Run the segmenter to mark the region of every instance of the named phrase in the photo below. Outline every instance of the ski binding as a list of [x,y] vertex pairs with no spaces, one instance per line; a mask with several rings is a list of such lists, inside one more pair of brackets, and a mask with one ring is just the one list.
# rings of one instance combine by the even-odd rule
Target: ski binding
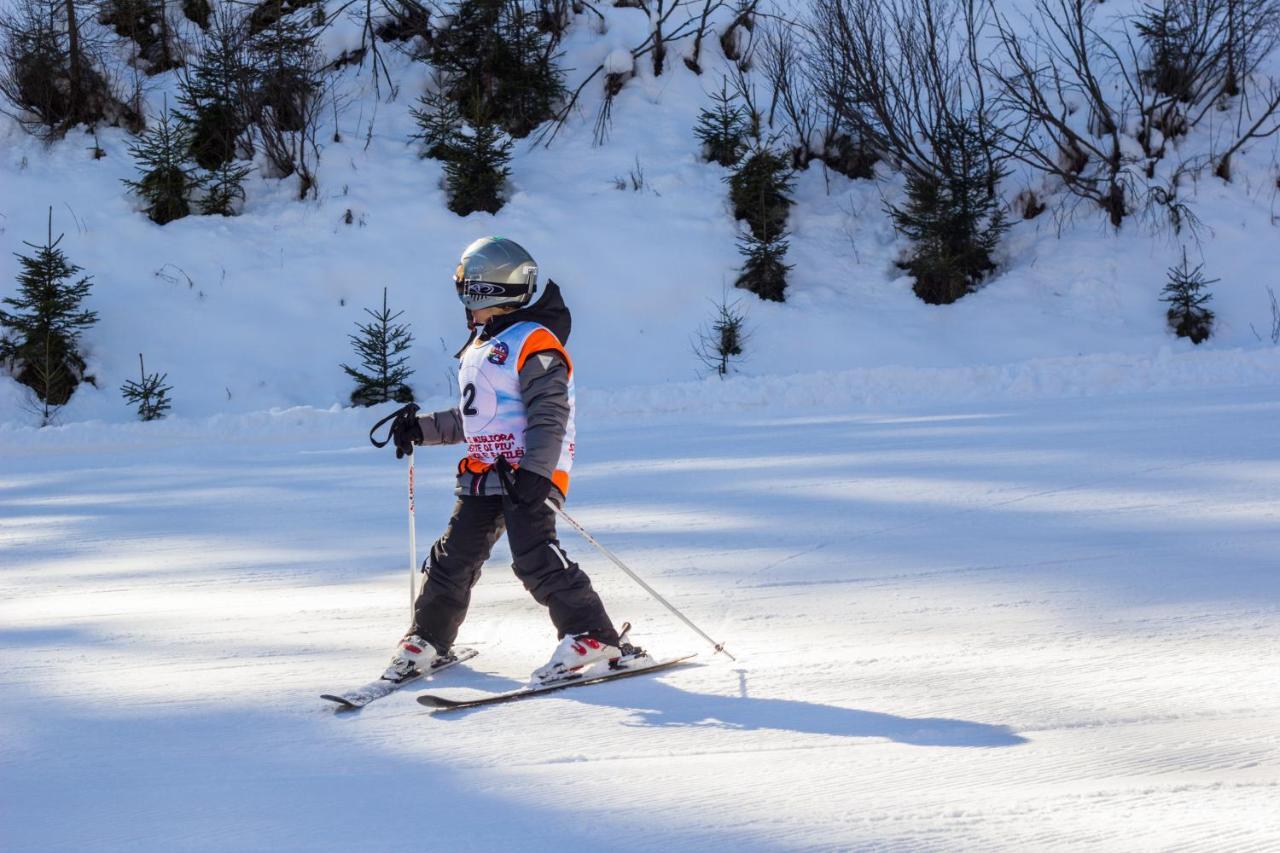
[[454,649],[451,658],[433,667],[425,673],[417,672],[399,680],[380,678],[363,686],[341,694],[322,694],[320,698],[337,703],[341,710],[358,709],[377,699],[382,698],[425,676],[432,676],[441,671],[476,657],[479,653],[475,649],[467,648]]

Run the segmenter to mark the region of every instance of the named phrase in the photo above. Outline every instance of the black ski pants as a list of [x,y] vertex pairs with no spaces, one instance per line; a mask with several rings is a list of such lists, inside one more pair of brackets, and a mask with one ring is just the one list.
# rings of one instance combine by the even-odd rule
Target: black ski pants
[[469,607],[471,590],[480,578],[482,566],[505,528],[513,557],[513,571],[537,602],[547,608],[559,636],[589,632],[602,641],[616,645],[619,637],[588,577],[560,548],[555,529],[555,512],[546,504],[516,505],[506,496],[460,496],[443,536],[432,545],[427,565],[427,579],[416,603],[413,631],[443,653],[452,646]]

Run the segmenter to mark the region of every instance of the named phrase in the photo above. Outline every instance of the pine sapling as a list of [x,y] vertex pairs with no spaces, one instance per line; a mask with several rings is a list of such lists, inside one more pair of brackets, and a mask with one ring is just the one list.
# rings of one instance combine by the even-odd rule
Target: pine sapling
[[730,372],[731,361],[742,356],[747,337],[745,326],[745,316],[738,301],[729,302],[725,297],[715,304],[716,314],[708,325],[699,330],[694,347],[695,354],[706,367],[714,369],[722,379]]
[[182,218],[190,214],[190,200],[203,183],[196,167],[188,159],[191,146],[191,132],[186,122],[179,117],[172,116],[166,111],[159,124],[129,148],[141,178],[137,181],[123,180],[145,203],[145,210],[151,220],[160,225]]
[[423,156],[434,159],[444,160],[450,158],[455,138],[462,124],[462,118],[456,102],[441,92],[429,92],[422,95],[418,100],[419,107],[411,109],[411,113],[420,130],[410,138],[423,141]]
[[463,129],[456,133],[444,167],[449,209],[462,217],[476,211],[495,213],[503,206],[502,192],[510,172],[507,165],[510,161],[512,142],[496,123],[480,122],[468,131]]
[[251,166],[230,161],[219,166],[204,178],[206,192],[200,203],[201,214],[208,215],[235,216],[246,197],[243,183],[252,170]]
[[763,299],[780,302],[785,301],[786,277],[792,267],[785,264],[783,260],[790,244],[780,235],[768,240],[761,240],[751,233],[739,239],[739,252],[746,258],[743,269],[734,286],[751,291]]
[[985,139],[968,124],[956,122],[936,136],[940,151],[945,153],[946,170],[935,174],[909,173],[906,184],[906,203],[887,208],[897,231],[912,241],[911,255],[899,265],[913,273],[915,294],[928,304],[949,304],[971,292],[995,266],[992,255],[1007,226],[995,188],[1003,173],[990,161]]
[[162,418],[170,408],[171,404],[167,393],[172,390],[171,386],[164,384],[167,374],[148,374],[145,370],[142,353],[139,357],[140,371],[140,381],[127,380],[121,387],[121,393],[129,404],[136,405],[139,418],[145,422]]
[[793,202],[789,195],[793,186],[792,172],[782,157],[765,146],[760,146],[743,161],[737,171],[727,177],[735,217],[746,221],[752,233],[758,240],[766,242],[779,238],[785,228]]
[[209,30],[201,35],[199,58],[181,75],[178,113],[191,129],[189,154],[202,169],[214,170],[236,158],[238,141],[248,126],[251,96],[256,72],[246,54],[246,38],[242,22],[228,6],[216,15]]
[[342,364],[342,368],[358,385],[351,395],[353,405],[372,406],[391,401],[402,403],[414,402],[413,392],[406,382],[414,371],[407,366],[408,356],[404,354],[414,342],[408,324],[394,323],[404,312],[392,313],[387,304],[387,289],[384,288],[382,307],[380,311],[364,309],[373,322],[357,325],[360,334],[348,336],[361,361],[361,370]]
[[714,106],[700,110],[694,133],[703,144],[704,160],[716,162],[722,166],[731,167],[738,163],[746,149],[749,129],[744,108],[736,103],[737,95],[729,91],[727,81],[723,81],[720,92],[710,94]]
[[1184,246],[1180,265],[1168,269],[1168,280],[1162,292],[1161,301],[1168,303],[1167,317],[1170,328],[1180,337],[1188,337],[1197,345],[1211,336],[1214,312],[1204,306],[1213,298],[1206,288],[1220,279],[1205,279],[1202,264],[1191,269]]
[[36,251],[32,256],[17,254],[21,267],[18,295],[1,300],[14,311],[0,310],[0,327],[5,335],[0,340],[0,358],[19,382],[31,388],[43,405],[43,419],[48,423],[55,408],[66,403],[77,385],[85,378],[86,363],[78,347],[80,333],[98,321],[96,312],[82,309],[81,304],[92,289],[88,275],[72,281],[83,270],[70,262],[59,247],[62,237],[52,238],[50,209],[48,238],[44,245],[25,244]]
[[1148,3],[1139,11],[1133,24],[1146,49],[1146,66],[1141,72],[1147,83],[1158,93],[1184,101],[1190,101],[1197,74],[1203,74],[1207,58],[1206,51],[1214,46],[1203,40],[1197,30],[1197,23],[1188,15],[1211,14],[1215,11],[1189,13],[1183,3],[1161,0],[1157,4]]
[[431,61],[448,83],[444,93],[456,102],[465,121],[472,124],[494,121],[515,138],[523,138],[541,123],[552,117],[565,92],[563,74],[557,63],[555,36],[539,28],[538,16],[528,3],[511,0],[460,0],[452,5],[449,25],[438,33],[432,45]]

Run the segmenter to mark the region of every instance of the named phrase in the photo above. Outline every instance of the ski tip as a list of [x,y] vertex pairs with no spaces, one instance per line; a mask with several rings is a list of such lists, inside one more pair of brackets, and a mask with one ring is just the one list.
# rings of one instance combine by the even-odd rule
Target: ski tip
[[320,698],[336,703],[339,707],[338,710],[346,710],[359,708],[359,706],[352,703],[343,697],[329,694],[321,694]]
[[422,694],[417,697],[416,701],[423,706],[431,708],[448,708],[455,707],[462,703],[439,696],[428,694]]

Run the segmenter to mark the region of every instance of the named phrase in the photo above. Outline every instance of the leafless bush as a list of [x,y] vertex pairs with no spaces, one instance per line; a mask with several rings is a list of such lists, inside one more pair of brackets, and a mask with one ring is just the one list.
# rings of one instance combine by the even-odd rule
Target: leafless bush
[[132,40],[138,47],[137,62],[148,75],[153,75],[180,67],[184,63],[168,18],[169,0],[102,0],[98,18],[101,23],[112,27],[117,35]]
[[84,0],[21,0],[0,17],[0,94],[9,106],[6,111],[31,133],[48,140],[59,137],[78,123],[93,125],[99,122],[122,125],[134,131],[141,129],[142,116],[127,104],[118,84],[105,70],[106,66],[101,60],[106,48],[98,39],[83,31],[80,5]]
[[[635,8],[643,12],[649,20],[648,34],[640,44],[630,49],[634,63],[648,56],[654,76],[660,76],[667,68],[666,57],[675,43],[692,38],[694,42],[691,69],[699,71],[702,45],[718,11],[727,7],[725,0],[615,0],[614,6]],[[583,93],[595,79],[602,77],[605,94],[595,122],[595,140],[598,145],[607,138],[613,100],[630,75],[610,74],[606,62],[602,62],[586,76],[564,100],[562,105],[534,139],[536,143],[549,146],[576,108]],[[760,0],[739,0],[744,15],[754,9]]]
[[[998,104],[1013,132],[1001,133],[1000,146],[1024,163],[1060,181],[1068,191],[1103,208],[1112,226],[1119,228],[1126,215],[1154,204],[1168,209],[1174,230],[1187,219],[1167,186],[1153,185],[1158,163],[1168,155],[1170,143],[1210,119],[1227,110],[1236,118],[1231,129],[1217,128],[1222,153],[1213,158],[1218,175],[1229,179],[1231,158],[1244,144],[1279,132],[1280,86],[1273,80],[1255,76],[1261,61],[1280,41],[1280,7],[1275,0],[1166,0],[1150,5],[1137,17],[1117,18],[1106,32],[1093,22],[1098,5],[1092,0],[1037,0],[1023,28],[1014,26],[989,0],[1000,48],[983,63],[990,77],[999,83]],[[1179,161],[1173,175],[1203,167],[1208,161],[1198,156]]]
[[415,39],[421,39],[429,43],[432,36],[430,20],[434,8],[417,0],[384,0],[383,9],[386,15],[377,22],[377,37],[385,41],[394,42],[405,42]]
[[1199,243],[1204,224],[1187,201],[1183,191],[1189,183],[1193,183],[1203,167],[1203,158],[1193,158],[1180,163],[1172,171],[1167,180],[1161,183],[1148,183],[1142,206],[1142,212],[1153,232],[1158,232],[1167,227],[1175,237],[1181,235],[1184,229]]
[[1126,144],[1122,134],[1129,104],[1114,101],[1102,79],[1108,57],[1119,56],[1093,27],[1091,0],[1036,0],[1028,34],[1018,31],[997,11],[993,16],[1000,47],[998,56],[984,64],[989,75],[999,83],[998,106],[1010,120],[1002,123],[997,142],[1008,155],[1060,180],[1069,191],[1100,206],[1117,229],[1130,207],[1134,187],[1133,172],[1141,158]]
[[1280,80],[1269,78],[1263,83],[1257,84],[1237,97],[1234,111],[1228,127],[1226,147],[1223,153],[1215,156],[1215,175],[1229,182],[1232,175],[1232,157],[1250,142],[1275,136],[1280,130]]
[[319,156],[317,140],[319,125],[329,92],[331,73],[316,45],[318,31],[306,24],[283,17],[253,38],[249,50],[256,62],[256,88],[253,106],[252,136],[261,147],[277,177],[282,178],[298,175],[300,199],[316,193],[316,167]]
[[[820,159],[829,167],[850,177],[869,178],[878,157],[862,138],[854,138],[842,116],[848,104],[847,78],[839,70],[844,62],[838,46],[831,41],[812,38],[814,30],[804,22],[774,17],[761,25],[761,35],[754,47],[755,65],[763,74],[769,87],[769,105],[764,118],[770,127],[783,126],[793,137],[793,167],[804,170],[815,159]],[[738,89],[743,91],[745,74],[739,71]]]
[[[1165,156],[1168,141],[1188,133],[1214,111],[1221,111],[1233,96],[1252,113],[1256,93],[1251,85],[1259,63],[1274,50],[1280,38],[1280,4],[1275,0],[1162,0],[1148,5],[1137,17],[1127,22],[1138,37],[1125,28],[1126,55],[1115,59],[1134,102],[1138,120],[1136,138],[1148,158],[1147,177],[1153,177],[1156,162]],[[1257,81],[1265,91],[1268,81]]]
[[[919,175],[938,175],[951,171],[947,146],[940,143],[950,128],[967,124],[992,140],[998,131],[976,60],[976,42],[984,26],[979,5],[968,0],[815,0],[812,28],[816,47],[808,69],[828,108],[852,135],[865,140],[898,165]],[[993,147],[988,152],[994,179],[1001,153]]]
[[1010,131],[999,124],[987,99],[977,45],[985,24],[978,0],[815,0],[811,29],[815,45],[809,63],[810,76],[840,130],[867,145],[906,172],[906,200],[889,208],[897,230],[912,241],[911,255],[900,263],[913,274],[915,294],[930,303],[949,303],[969,292],[995,265],[991,255],[1005,226],[997,190],[1007,155],[996,142]]
[[[1271,318],[1270,339],[1273,345],[1280,345],[1280,301],[1278,301],[1274,289],[1269,286],[1266,289],[1269,297]],[[1257,329],[1250,322],[1250,327],[1258,341],[1262,341],[1262,336],[1258,334]]]

